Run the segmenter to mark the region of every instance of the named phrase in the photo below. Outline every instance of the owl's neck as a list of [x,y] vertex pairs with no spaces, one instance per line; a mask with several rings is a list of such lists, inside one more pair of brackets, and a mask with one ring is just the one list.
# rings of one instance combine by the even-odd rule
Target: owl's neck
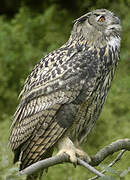
[[110,37],[108,41],[108,45],[114,49],[112,50],[120,49],[120,37]]
[[84,29],[82,26],[77,26],[76,24],[73,28],[71,35],[69,39],[68,43],[72,43],[72,41],[75,45],[77,43],[82,46],[84,44],[88,44],[88,46],[99,48],[102,48],[109,45],[112,46],[113,46],[114,50],[117,46],[118,49],[120,49],[120,39],[119,35],[115,33],[116,34],[109,34],[109,36],[105,36],[107,35],[105,33],[100,31],[95,28],[93,28],[88,25],[88,26],[89,27]]
[[[73,31],[68,42],[67,43],[69,48],[70,46],[73,50],[72,51],[73,53],[79,51],[77,52],[81,51],[87,54],[88,52],[90,53],[98,56],[101,62],[101,70],[109,69],[110,68],[115,67],[119,60],[120,42],[120,38],[116,36],[111,35],[110,37],[107,37],[103,35],[96,33],[96,34],[94,37],[95,32],[90,31],[89,30],[87,37],[83,36],[83,32],[79,29],[77,30],[76,28],[76,32]],[[90,34],[89,33],[90,32]]]
[[82,46],[83,44],[87,44],[92,47],[96,47],[98,48],[106,46],[107,44],[105,37],[105,36],[98,31],[96,32],[92,30],[87,29],[89,30],[86,32],[84,32],[82,28],[79,26],[75,26],[77,27],[74,27],[70,37],[68,43],[77,43]]

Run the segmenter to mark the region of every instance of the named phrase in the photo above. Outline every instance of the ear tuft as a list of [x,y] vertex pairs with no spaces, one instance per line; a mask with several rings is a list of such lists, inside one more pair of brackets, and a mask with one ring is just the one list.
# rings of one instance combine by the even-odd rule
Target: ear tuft
[[88,15],[83,15],[85,16],[82,16],[79,18],[73,21],[73,23],[79,22],[77,23],[82,23],[87,19]]

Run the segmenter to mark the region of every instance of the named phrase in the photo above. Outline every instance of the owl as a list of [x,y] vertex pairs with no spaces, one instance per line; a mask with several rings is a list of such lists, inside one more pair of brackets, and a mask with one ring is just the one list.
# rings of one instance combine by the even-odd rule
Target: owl
[[[21,170],[38,161],[52,156],[54,148],[58,149],[58,154],[63,153],[68,154],[72,163],[76,163],[77,157],[85,153],[79,148],[80,144],[86,141],[87,137],[99,116],[100,114],[110,88],[114,73],[120,58],[121,27],[119,18],[113,13],[105,9],[97,9],[82,16],[74,21],[73,28],[69,40],[61,47],[42,58],[32,71],[25,81],[23,89],[20,94],[20,102],[14,115],[9,143],[11,148],[14,153],[14,162],[20,161],[20,170]],[[31,179],[31,175],[26,178]]]

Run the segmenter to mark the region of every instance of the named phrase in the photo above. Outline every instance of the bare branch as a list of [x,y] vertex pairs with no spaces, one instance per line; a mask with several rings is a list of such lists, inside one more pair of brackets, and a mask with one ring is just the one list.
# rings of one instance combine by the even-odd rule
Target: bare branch
[[[116,162],[120,160],[124,153],[125,151],[126,153],[126,150],[122,150],[117,156],[107,167],[112,167]],[[95,176],[91,178],[87,179],[90,180],[94,180],[98,178],[99,178],[98,174],[97,176]],[[107,171],[104,169],[104,170],[100,172],[103,174]]]
[[103,174],[90,165],[86,162],[78,158],[77,157],[78,163],[78,164],[86,168],[95,174],[99,177],[101,177],[105,175]]
[[[20,170],[20,175],[25,175],[23,174],[29,175],[33,173],[42,168],[46,168],[52,166],[56,164],[59,164],[65,162],[69,162],[70,164],[69,157],[66,153],[64,153],[44,160],[38,161],[38,162],[33,164],[25,169],[21,171]],[[95,174],[101,177],[101,176],[105,176],[97,170],[86,162],[82,160],[79,158],[77,158],[77,164],[82,166],[88,169]]]
[[23,174],[29,175],[42,168],[47,168],[51,166],[53,166],[57,164],[59,164],[65,162],[69,162],[69,156],[67,154],[63,153],[64,154],[57,155],[53,157],[42,160],[35,163],[31,165],[18,173],[21,175],[25,175]]
[[106,146],[102,149],[97,152],[96,155],[95,154],[92,158],[91,156],[91,160],[90,164],[93,166],[96,166],[100,164],[107,156],[114,153],[115,152],[119,151],[123,149],[130,151],[130,139],[121,139],[119,140],[118,140]]
[[[98,151],[96,155],[91,158],[91,162],[89,164],[84,161],[80,160],[82,159],[77,158],[78,164],[79,165],[83,166],[87,168],[92,172],[99,176],[104,176],[103,174],[98,171],[94,168],[91,166],[95,166],[98,165],[108,156],[113,153],[123,149],[128,150],[130,150],[130,139],[122,139],[118,140],[105,147],[99,151]],[[21,176],[22,175],[26,174],[28,175],[33,173],[38,170],[42,168],[46,168],[58,164],[65,162],[69,162],[70,164],[69,157],[67,154],[63,153],[64,154],[57,155],[53,157],[42,160],[35,163],[30,166],[19,172]],[[114,164],[117,162],[116,158]]]

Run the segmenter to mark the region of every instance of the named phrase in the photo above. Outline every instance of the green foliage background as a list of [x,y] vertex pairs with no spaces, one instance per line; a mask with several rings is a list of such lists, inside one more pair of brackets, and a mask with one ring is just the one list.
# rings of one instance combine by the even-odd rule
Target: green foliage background
[[[113,11],[117,15],[119,16],[122,22],[122,28],[123,30],[122,35],[121,60],[116,73],[112,87],[109,93],[107,101],[104,107],[103,111],[92,132],[89,136],[87,145],[82,146],[91,156],[101,148],[115,140],[122,138],[130,138],[130,0],[114,0],[116,1],[108,0],[76,0],[69,1],[65,0],[19,0],[20,1],[15,0],[11,1],[6,0],[2,2],[0,9],[0,180],[22,180],[26,178],[17,176],[17,165],[13,166],[12,161],[13,156],[7,145],[9,134],[9,127],[11,123],[13,114],[18,103],[17,97],[23,85],[25,79],[35,64],[39,61],[41,57],[65,43],[69,36],[72,28],[72,21],[87,12],[98,8],[106,8]],[[45,175],[44,179],[50,180],[55,179],[60,180],[61,178],[64,180],[84,180],[94,175],[81,167],[74,168],[72,165],[64,164],[66,165],[59,165],[49,169],[49,173]],[[119,179],[119,174],[130,166],[130,154],[128,151],[123,157],[121,161],[114,166],[114,174],[110,171],[108,174],[115,177],[115,179]],[[108,164],[115,156],[115,154],[108,158],[102,164]],[[126,180],[130,180],[130,172],[125,177]]]

